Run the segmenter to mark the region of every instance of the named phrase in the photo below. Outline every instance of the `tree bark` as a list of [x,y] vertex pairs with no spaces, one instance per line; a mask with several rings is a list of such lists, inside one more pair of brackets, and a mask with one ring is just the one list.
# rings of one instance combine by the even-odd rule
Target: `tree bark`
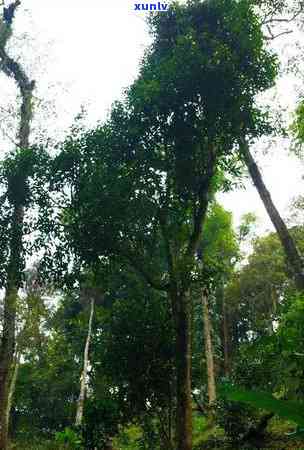
[[173,429],[173,422],[172,420],[174,411],[173,410],[173,400],[172,396],[171,383],[170,386],[169,400],[168,411],[168,437],[170,445],[169,444],[169,449],[173,449],[174,436]]
[[13,402],[13,399],[15,391],[18,374],[20,362],[20,359],[21,355],[17,349],[16,348],[16,352],[14,364],[11,380],[10,380],[8,396],[7,409],[6,417],[7,421],[7,428],[9,431],[9,422],[11,410]]
[[222,297],[222,327],[223,345],[224,367],[224,373],[225,377],[229,377],[230,373],[230,362],[229,341],[229,334],[228,321],[225,294],[223,290]]
[[211,323],[210,319],[209,310],[208,299],[206,290],[203,290],[202,295],[203,316],[204,332],[205,351],[207,370],[207,379],[208,397],[208,401],[209,407],[212,407],[216,399],[216,388],[215,377],[214,358],[212,340]]
[[[9,244],[9,257],[7,269],[4,303],[4,309],[3,328],[0,352],[0,450],[7,450],[8,444],[8,428],[9,416],[7,418],[9,402],[9,383],[14,359],[15,337],[16,307],[16,303],[21,280],[23,257],[23,231],[25,198],[21,199],[9,198],[13,209],[11,221]],[[0,70],[4,72],[8,77],[13,78],[16,83],[21,95],[21,104],[19,116],[19,127],[17,139],[18,139],[17,147],[21,149],[27,149],[29,145],[30,128],[32,119],[32,100],[35,83],[28,78],[21,65],[7,54],[6,47],[8,41],[12,33],[12,25],[16,8],[20,5],[21,1],[17,0],[10,5],[9,9],[4,9],[0,23]],[[20,187],[20,183],[26,184],[26,178],[21,180],[16,177],[16,180],[11,181],[11,190],[13,191]]]
[[173,293],[171,297],[175,321],[176,333],[176,378],[177,400],[176,423],[176,432],[177,450],[192,450],[192,405],[191,382],[191,359],[192,355],[191,342],[191,302],[188,294],[184,293],[183,294]]
[[270,194],[265,185],[260,171],[250,151],[247,141],[244,138],[240,143],[240,150],[248,169],[253,182],[258,192],[268,214],[275,228],[284,250],[288,264],[293,272],[296,286],[300,291],[304,291],[304,267],[303,262],[295,243],[289,232],[287,227],[274,204]]
[[89,351],[90,343],[92,332],[92,325],[94,313],[94,308],[95,302],[93,297],[91,300],[90,314],[87,337],[85,347],[84,354],[84,358],[83,369],[80,381],[80,392],[77,404],[77,408],[75,422],[75,426],[81,426],[83,418],[84,405],[86,393],[87,385],[87,375],[89,360]]
[[8,445],[8,429],[9,417],[7,417],[9,405],[9,383],[13,366],[15,346],[16,306],[19,286],[20,284],[20,268],[23,248],[22,239],[23,217],[24,212],[22,207],[15,207],[12,219],[12,226],[10,246],[10,258],[7,273],[8,278],[6,286],[6,291],[4,301],[4,313],[2,338],[0,352],[0,450],[6,450]]

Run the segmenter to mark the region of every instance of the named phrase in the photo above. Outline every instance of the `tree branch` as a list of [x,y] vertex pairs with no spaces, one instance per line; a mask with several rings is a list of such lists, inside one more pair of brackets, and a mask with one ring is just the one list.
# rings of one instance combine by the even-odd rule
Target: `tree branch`
[[22,99],[20,111],[20,125],[18,135],[18,145],[22,148],[28,147],[29,143],[30,126],[32,118],[32,101],[33,91],[35,87],[35,81],[29,79],[29,78],[23,69],[20,63],[15,60],[8,55],[6,50],[6,46],[12,32],[12,25],[16,9],[21,4],[21,0],[17,0],[7,8],[4,8],[3,17],[0,23],[0,68],[8,77],[12,77],[15,81],[20,91]]
[[280,24],[289,24],[299,17],[300,14],[304,12],[304,2],[300,2],[300,5],[298,9],[293,13],[291,17],[275,17],[276,11],[275,9],[269,13],[265,16],[264,20],[262,20],[262,25],[266,26],[269,35],[264,35],[264,38],[269,41],[277,38],[283,35],[291,34],[294,31],[290,30],[285,30],[276,34],[272,32],[271,25]]
[[173,276],[174,268],[174,259],[170,245],[169,236],[168,238],[167,230],[167,226],[166,219],[165,215],[163,211],[159,210],[158,216],[159,220],[159,222],[162,234],[165,244],[166,251],[168,263],[169,271]]
[[199,190],[199,204],[198,209],[194,217],[194,225],[192,234],[190,238],[186,254],[189,258],[193,256],[197,249],[202,232],[203,223],[207,210],[209,202],[209,191],[212,178],[214,174],[215,163],[216,159],[216,155],[214,150],[210,148],[208,151],[209,157],[206,166],[206,174],[203,178]]
[[131,265],[134,269],[136,271],[140,274],[151,287],[157,290],[164,291],[168,291],[169,287],[168,284],[162,283],[154,279],[149,272],[144,267],[138,259],[138,255],[132,255],[129,251],[125,252],[120,252],[120,253]]
[[[290,23],[298,17],[304,10],[304,3],[301,3],[299,8],[290,18],[286,18],[280,17],[281,18],[271,17],[270,19],[262,21],[262,25],[267,25],[275,23]],[[268,17],[275,13],[275,11],[274,11],[267,16],[265,17]]]
[[264,35],[264,39],[269,41],[272,40],[273,40],[283,35],[285,35],[293,33],[293,31],[291,30],[286,30],[279,33],[275,35],[272,32],[271,28],[268,25],[267,28],[270,36]]

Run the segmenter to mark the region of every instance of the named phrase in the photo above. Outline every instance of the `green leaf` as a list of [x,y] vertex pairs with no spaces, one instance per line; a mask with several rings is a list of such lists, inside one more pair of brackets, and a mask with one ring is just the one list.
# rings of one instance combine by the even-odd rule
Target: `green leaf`
[[296,401],[279,400],[273,397],[270,393],[264,392],[242,390],[229,385],[225,385],[221,387],[220,391],[224,398],[230,401],[245,403],[259,409],[263,409],[275,413],[281,418],[293,421],[302,427],[304,426],[304,404]]

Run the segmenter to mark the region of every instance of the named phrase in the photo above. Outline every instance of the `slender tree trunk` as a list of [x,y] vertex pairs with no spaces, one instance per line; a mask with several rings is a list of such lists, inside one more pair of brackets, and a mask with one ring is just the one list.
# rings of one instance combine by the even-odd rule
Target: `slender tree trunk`
[[[16,305],[18,293],[21,281],[21,276],[23,264],[23,230],[25,197],[15,198],[12,193],[26,185],[26,178],[21,176],[10,181],[9,185],[11,196],[9,199],[13,208],[10,231],[9,246],[9,258],[7,272],[6,289],[4,301],[4,309],[3,330],[0,351],[0,450],[7,450],[8,444],[8,430],[7,426],[9,419],[7,416],[8,409],[9,383],[14,357],[15,337]],[[12,34],[12,25],[16,8],[21,4],[20,0],[17,0],[10,5],[9,11],[4,17],[4,11],[1,11],[2,15],[0,19],[0,70],[9,77],[13,78],[16,83],[21,95],[21,104],[19,116],[19,121],[18,140],[17,147],[22,150],[29,148],[29,141],[30,129],[32,118],[32,100],[35,83],[28,78],[21,65],[7,54],[6,49],[6,45]]]
[[9,388],[8,398],[7,409],[6,417],[7,421],[7,429],[9,429],[9,422],[11,410],[12,409],[13,399],[15,391],[18,374],[21,354],[20,353],[16,348],[16,352],[12,376],[10,381]]
[[230,373],[230,362],[229,341],[229,334],[228,321],[227,312],[226,301],[224,292],[223,290],[222,301],[222,327],[223,345],[224,367],[224,373],[225,377],[229,377]]
[[14,327],[16,311],[16,300],[17,292],[6,295],[4,303],[4,314],[3,333],[0,358],[0,450],[7,450],[8,440],[8,429],[9,417],[7,416],[8,412],[9,390],[9,383],[14,352],[14,343],[15,329]]
[[84,355],[83,371],[82,372],[80,382],[80,392],[77,404],[77,408],[75,422],[76,427],[82,424],[83,415],[87,384],[87,375],[89,360],[89,351],[90,343],[92,332],[92,325],[94,313],[94,298],[92,298],[91,301],[90,315],[88,327],[88,332],[85,346]]
[[274,287],[272,286],[271,285],[271,289],[272,307],[272,312],[273,316],[275,316],[277,315],[278,305],[278,300],[276,291]]
[[174,437],[172,420],[173,414],[173,406],[171,384],[170,385],[169,399],[168,412],[168,436],[170,444],[170,449],[173,449],[173,435]]
[[177,450],[192,450],[192,406],[191,383],[191,359],[192,355],[191,342],[191,304],[189,295],[185,293],[181,294],[173,293],[171,298],[175,321],[176,335],[176,378],[177,400],[176,423],[176,432]]
[[208,399],[208,403],[211,408],[216,400],[216,388],[215,377],[214,358],[212,341],[211,324],[209,310],[208,299],[206,290],[203,290],[202,295],[203,316],[204,332],[205,352],[207,368],[207,377]]
[[6,450],[8,445],[8,428],[9,418],[7,415],[9,411],[9,395],[10,387],[9,383],[12,373],[11,373],[13,366],[15,346],[15,336],[16,308],[19,284],[20,284],[20,269],[23,245],[22,244],[23,212],[23,207],[15,207],[12,219],[12,224],[10,248],[10,259],[7,273],[8,279],[6,287],[6,292],[4,300],[4,313],[2,338],[0,352],[0,450]]
[[229,377],[230,373],[230,341],[229,322],[228,318],[226,301],[225,294],[224,283],[222,279],[217,289],[217,301],[218,307],[221,311],[222,314],[221,319],[221,343],[223,359],[223,365],[222,369],[225,377]]
[[254,184],[264,204],[266,210],[277,232],[285,253],[287,261],[294,274],[294,277],[297,288],[302,291],[304,290],[304,265],[295,243],[289,232],[287,227],[274,204],[270,194],[265,185],[260,171],[250,151],[247,141],[243,139],[240,144],[240,150]]

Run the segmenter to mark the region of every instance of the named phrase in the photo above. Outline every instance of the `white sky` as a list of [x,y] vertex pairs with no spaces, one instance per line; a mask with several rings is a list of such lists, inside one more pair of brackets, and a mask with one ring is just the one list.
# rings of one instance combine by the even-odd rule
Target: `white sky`
[[[140,59],[149,41],[144,19],[146,12],[134,12],[134,0],[89,0],[85,2],[78,0],[23,0],[24,9],[19,10],[16,20],[16,34],[19,38],[15,46],[23,61],[30,61],[30,66],[37,81],[37,97],[44,100],[45,110],[39,113],[36,125],[45,130],[48,135],[55,138],[62,135],[72,123],[74,118],[80,110],[81,105],[85,105],[88,113],[88,124],[93,125],[96,121],[104,119],[114,100],[119,99],[123,88],[128,86],[136,76]],[[262,165],[266,184],[271,192],[276,205],[284,215],[292,198],[303,192],[303,180],[304,168],[297,158],[287,153],[288,144],[281,142],[272,146],[270,153],[265,157],[259,152],[258,160]],[[242,214],[251,211],[260,216],[260,231],[272,228],[256,190],[247,182],[248,189],[220,196],[224,207],[233,212],[236,225]],[[287,108],[286,117],[290,118],[297,96],[294,77],[286,76],[278,84],[277,95],[283,108]],[[8,82],[4,77],[0,77],[0,105],[7,109],[14,103],[15,90],[13,84]],[[290,46],[283,50],[283,54],[295,52],[294,37],[288,37],[285,42],[289,42]],[[7,133],[12,136],[9,126],[2,122]],[[28,39],[24,39],[24,33],[28,34]],[[283,48],[285,44],[277,43]]]

